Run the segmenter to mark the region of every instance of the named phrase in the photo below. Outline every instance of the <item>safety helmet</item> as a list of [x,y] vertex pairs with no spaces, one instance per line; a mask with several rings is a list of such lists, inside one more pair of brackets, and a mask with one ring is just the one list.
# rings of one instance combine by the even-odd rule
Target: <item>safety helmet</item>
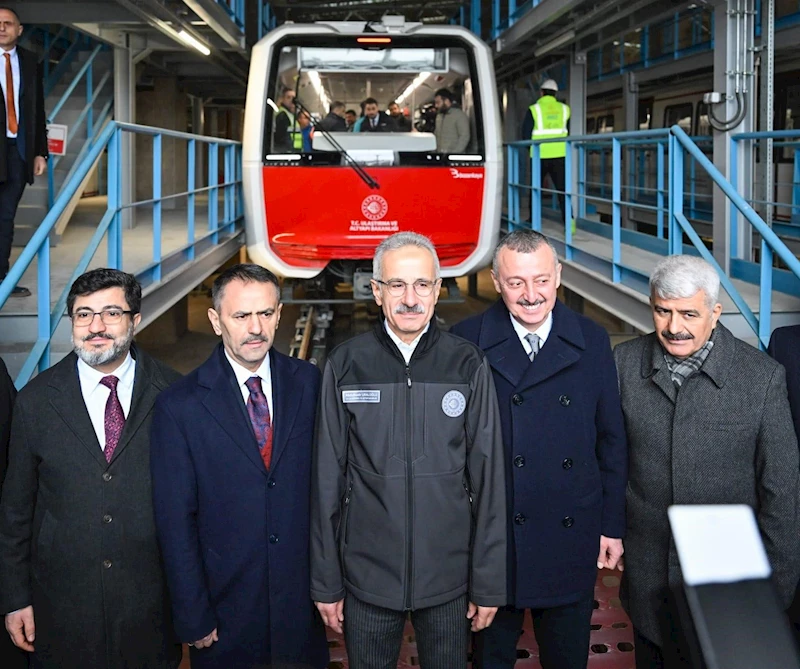
[[540,85],[540,89],[544,91],[544,90],[557,92],[559,90],[558,85],[555,81],[551,79],[547,79]]

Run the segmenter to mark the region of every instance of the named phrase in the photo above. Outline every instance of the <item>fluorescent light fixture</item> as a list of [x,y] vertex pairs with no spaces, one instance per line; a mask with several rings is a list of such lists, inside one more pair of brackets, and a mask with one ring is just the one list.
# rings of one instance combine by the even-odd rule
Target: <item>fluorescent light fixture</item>
[[330,105],[330,99],[322,84],[320,74],[315,70],[309,70],[308,75],[310,80],[326,113],[329,111]]
[[399,105],[403,103],[403,101],[410,97],[417,88],[430,76],[431,72],[421,72],[395,101]]
[[177,34],[181,41],[195,49],[206,56],[210,55],[211,51],[208,47],[185,30],[181,29]]
[[280,111],[278,106],[271,98],[267,98],[266,101],[268,105],[272,108],[275,113],[277,113]]
[[536,57],[540,57],[574,40],[576,36],[575,30],[568,30],[550,41],[540,46],[534,50],[534,54]]
[[297,161],[301,160],[301,156],[298,154],[270,154],[266,155],[266,161],[278,161],[282,162],[289,161]]
[[479,162],[483,160],[481,155],[453,154],[447,156],[450,161],[467,162]]

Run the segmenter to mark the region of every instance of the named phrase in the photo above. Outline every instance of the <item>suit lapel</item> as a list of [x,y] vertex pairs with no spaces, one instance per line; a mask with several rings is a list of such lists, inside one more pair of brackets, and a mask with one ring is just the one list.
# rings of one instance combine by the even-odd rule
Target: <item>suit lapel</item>
[[80,386],[77,364],[77,355],[71,353],[56,365],[48,387],[49,400],[51,405],[67,427],[71,430],[100,466],[105,470],[108,466],[86,407]]
[[221,343],[202,367],[197,381],[208,390],[203,400],[203,404],[206,409],[230,437],[234,443],[260,472],[267,474],[242,398],[236,385],[234,372],[224,355]]
[[482,322],[478,345],[483,350],[493,370],[508,381],[513,387],[517,387],[530,365],[530,361],[511,323],[509,314],[502,300],[498,300],[486,313]]
[[273,419],[273,442],[270,469],[274,471],[280,458],[283,453],[297,415],[304,392],[302,385],[297,382],[296,370],[287,357],[272,349],[270,353],[270,362],[272,381]]
[[658,342],[656,333],[648,334],[648,340],[642,352],[642,376],[646,378],[649,376],[655,385],[660,388],[665,395],[675,404],[677,396],[677,390],[671,378],[671,375],[665,361],[661,347]]

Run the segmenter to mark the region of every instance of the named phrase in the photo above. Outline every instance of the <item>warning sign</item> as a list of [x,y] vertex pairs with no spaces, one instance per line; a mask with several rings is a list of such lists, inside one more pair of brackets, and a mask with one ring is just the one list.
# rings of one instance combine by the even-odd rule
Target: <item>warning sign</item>
[[68,130],[68,126],[57,124],[47,124],[48,148],[50,155],[64,155],[66,152]]

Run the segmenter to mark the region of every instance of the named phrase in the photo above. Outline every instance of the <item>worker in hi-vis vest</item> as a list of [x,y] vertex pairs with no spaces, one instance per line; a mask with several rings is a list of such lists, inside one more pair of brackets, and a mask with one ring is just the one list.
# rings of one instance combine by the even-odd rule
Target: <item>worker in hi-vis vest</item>
[[295,89],[283,88],[279,102],[279,106],[275,116],[273,143],[273,151],[280,153],[298,153],[303,151],[303,141],[301,128],[299,127],[295,116],[296,108],[294,101],[296,94]]
[[[570,106],[555,99],[558,88],[557,82],[547,78],[540,86],[540,98],[535,104],[531,105],[522,127],[522,139],[567,138],[569,130]],[[560,191],[557,195],[562,217],[566,215],[565,180],[565,159],[567,147],[566,141],[541,143],[539,147],[541,166],[540,173],[543,184],[546,175],[549,175],[555,190]],[[573,220],[573,233],[575,230],[575,225]],[[542,201],[548,201],[545,196]]]

